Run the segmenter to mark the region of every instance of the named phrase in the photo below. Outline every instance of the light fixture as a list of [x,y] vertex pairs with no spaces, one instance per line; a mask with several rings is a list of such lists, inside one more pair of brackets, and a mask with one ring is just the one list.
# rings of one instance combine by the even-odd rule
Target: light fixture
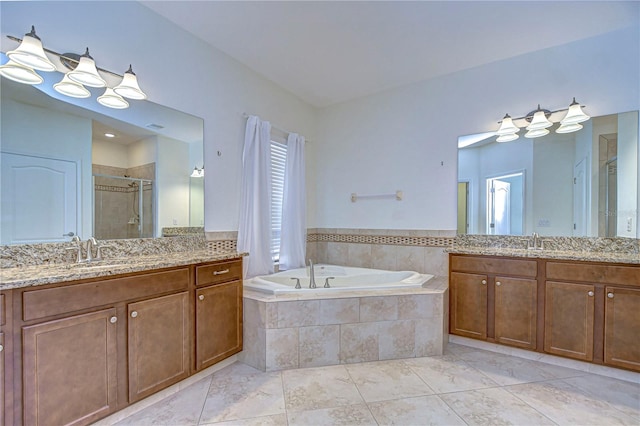
[[70,79],[81,84],[92,87],[105,87],[107,82],[99,75],[96,67],[95,62],[89,53],[89,49],[87,47],[84,55],[82,55],[76,68],[66,74]]
[[33,85],[42,83],[44,79],[32,69],[22,65],[10,59],[6,64],[0,66],[0,75],[11,80],[21,83]]
[[113,89],[107,87],[103,95],[99,96],[96,100],[102,105],[110,108],[119,109],[125,109],[129,107],[129,103],[119,95],[115,93]]
[[203,167],[200,169],[196,166],[190,176],[190,177],[197,178],[204,177],[204,164]]
[[83,85],[72,80],[66,75],[65,75],[61,81],[53,85],[54,90],[58,92],[67,96],[78,98],[86,98],[91,96],[90,91],[83,86]]
[[583,127],[581,124],[577,123],[573,124],[562,124],[556,129],[556,133],[564,134],[565,133],[569,133],[581,130]]
[[572,102],[569,107],[568,111],[565,117],[561,121],[561,125],[575,124],[587,121],[590,117],[583,112],[580,104],[576,102],[575,97],[574,97]]
[[17,49],[7,52],[7,56],[16,63],[38,70],[50,72],[56,69],[55,65],[49,60],[44,51],[41,40],[36,34],[34,26],[31,27],[31,32],[26,34]]
[[137,100],[141,100],[146,99],[146,95],[139,87],[136,75],[133,71],[131,64],[129,68],[125,73],[122,80],[120,84],[114,88],[115,93],[121,96],[132,99]]
[[104,136],[108,138],[115,138],[115,134],[111,133],[105,133]]
[[556,129],[556,133],[569,133],[577,131],[583,128],[579,123],[587,120],[591,118],[582,111],[582,107],[573,97],[573,101],[568,108],[552,111],[546,109],[542,109],[539,103],[536,110],[535,110],[522,117],[512,118],[507,113],[500,123],[500,126],[496,133],[498,137],[495,142],[508,142],[518,139],[519,126],[513,123],[518,120],[526,120],[530,124],[526,127],[527,131],[524,136],[527,138],[536,138],[549,134],[548,128],[554,124],[550,119],[555,113],[567,111],[565,117],[560,121],[561,125]]

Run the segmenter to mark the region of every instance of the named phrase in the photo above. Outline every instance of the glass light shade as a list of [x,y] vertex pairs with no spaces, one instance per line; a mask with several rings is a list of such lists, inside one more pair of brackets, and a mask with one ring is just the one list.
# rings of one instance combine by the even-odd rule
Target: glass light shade
[[575,98],[573,98],[573,102],[569,107],[567,114],[561,121],[562,125],[569,124],[575,124],[587,121],[590,117],[583,112],[580,104],[575,101]]
[[509,142],[515,140],[519,138],[519,135],[515,133],[509,133],[511,134],[500,135],[496,140],[496,142],[502,143],[505,142]]
[[119,109],[125,109],[129,107],[129,103],[117,94],[111,88],[107,88],[104,93],[104,94],[97,98],[97,101],[102,105],[110,108]]
[[88,48],[85,54],[80,57],[80,61],[75,69],[67,73],[68,77],[75,82],[92,87],[106,87],[106,82],[98,73],[94,60],[89,54]]
[[138,84],[137,78],[130,65],[129,71],[125,72],[122,80],[120,84],[113,89],[119,95],[131,99],[138,100],[142,100],[147,98],[146,94],[141,90]]
[[535,138],[543,136],[549,134],[549,130],[545,128],[541,128],[543,129],[536,129],[528,131],[524,136],[527,138]]
[[91,94],[89,90],[79,83],[75,82],[65,75],[61,81],[53,85],[54,90],[64,95],[76,98],[85,98],[90,97]]
[[578,131],[582,129],[583,127],[582,125],[577,123],[569,124],[565,124],[563,123],[557,130],[556,128],[556,133],[569,133]]
[[501,136],[504,135],[513,134],[519,131],[521,129],[520,128],[514,125],[513,122],[512,118],[507,114],[506,114],[502,121],[501,125],[496,134]]
[[17,49],[7,52],[7,56],[12,60],[19,64],[38,70],[50,72],[56,69],[55,65],[49,60],[44,51],[41,41],[35,33],[35,28],[32,26],[31,32],[25,35],[21,43]]
[[553,125],[553,123],[547,119],[544,111],[540,110],[536,111],[530,124],[525,128],[530,131],[535,130],[545,129]]
[[11,80],[21,83],[33,85],[42,83],[44,79],[32,69],[17,63],[10,59],[6,64],[0,66],[0,75]]

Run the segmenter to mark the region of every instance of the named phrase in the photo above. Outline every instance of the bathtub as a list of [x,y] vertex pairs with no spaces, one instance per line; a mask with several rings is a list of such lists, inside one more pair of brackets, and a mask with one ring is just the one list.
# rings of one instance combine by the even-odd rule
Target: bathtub
[[[313,292],[318,293],[331,293],[345,291],[372,290],[379,290],[416,287],[421,287],[435,276],[428,274],[422,274],[412,271],[391,271],[363,268],[320,264],[314,266],[316,289],[309,289],[309,267],[285,271],[269,275],[256,277],[244,281],[244,288],[272,295],[297,293],[302,294]],[[302,289],[295,289],[296,278],[299,279]],[[324,288],[325,282],[328,277],[334,277],[328,281],[331,288]]]

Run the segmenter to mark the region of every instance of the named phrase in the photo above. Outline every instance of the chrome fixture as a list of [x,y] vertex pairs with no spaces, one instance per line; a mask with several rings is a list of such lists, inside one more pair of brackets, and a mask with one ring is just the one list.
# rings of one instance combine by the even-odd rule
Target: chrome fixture
[[544,250],[544,243],[542,239],[540,239],[539,234],[535,232],[534,232],[531,239],[527,239],[527,249],[530,250]]
[[583,126],[578,124],[591,118],[582,111],[582,107],[574,98],[568,108],[551,111],[546,109],[541,108],[539,103],[536,110],[531,111],[526,115],[521,117],[513,118],[507,113],[500,122],[500,126],[496,133],[497,137],[495,142],[508,142],[513,141],[519,138],[518,131],[519,133],[520,127],[513,123],[518,120],[524,120],[529,123],[526,127],[527,132],[524,136],[528,138],[536,138],[549,134],[548,128],[555,123],[550,120],[551,116],[557,113],[567,111],[566,115],[560,122],[561,125],[556,129],[556,133],[568,133],[580,130]]
[[[85,253],[85,258],[82,257],[83,247],[81,239],[76,235],[74,235],[71,240],[71,242],[76,244],[72,247],[67,247],[66,250],[76,250],[76,263],[89,263],[103,260],[102,249],[109,248],[114,248],[109,245],[100,245],[94,237],[88,238],[86,242],[84,247]],[[93,248],[97,249],[95,257],[93,255]]]
[[301,289],[300,279],[298,278],[291,278],[291,280],[296,280],[295,290],[296,289]]
[[[128,108],[129,104],[124,98],[142,100],[147,98],[146,94],[140,89],[137,78],[130,64],[127,71],[122,75],[97,67],[87,48],[83,55],[72,53],[60,53],[44,48],[40,38],[36,35],[34,25],[30,31],[22,39],[8,35],[8,39],[21,43],[17,48],[6,53],[10,60],[5,64],[0,66],[0,75],[20,83],[33,85],[42,83],[44,80],[35,70],[47,72],[56,71],[58,67],[47,57],[46,53],[57,56],[61,64],[69,70],[60,82],[53,86],[56,91],[64,95],[77,98],[91,97],[91,93],[85,86],[101,88],[106,87],[105,92],[96,99],[101,105],[111,108],[121,109]],[[102,72],[122,79],[118,85],[112,88],[107,87],[107,83],[100,74]]]
[[325,280],[324,288],[330,288],[329,280],[331,279],[335,279],[335,277],[327,277]]
[[309,288],[314,289],[317,287],[316,284],[315,280],[314,265],[311,259],[309,259],[308,262],[309,262],[310,272],[310,279]]

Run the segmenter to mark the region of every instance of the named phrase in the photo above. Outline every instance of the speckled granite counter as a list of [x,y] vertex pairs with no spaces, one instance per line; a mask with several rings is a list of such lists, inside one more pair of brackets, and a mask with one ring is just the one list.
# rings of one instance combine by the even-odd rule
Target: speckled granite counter
[[4,290],[55,283],[66,282],[84,279],[113,276],[123,274],[132,273],[199,263],[226,260],[245,256],[246,254],[233,251],[225,252],[216,252],[205,249],[200,250],[137,256],[132,256],[106,259],[102,261],[89,264],[83,263],[58,263],[39,265],[31,265],[0,269],[0,290]]
[[512,257],[535,258],[598,262],[632,264],[640,264],[640,254],[636,253],[606,252],[594,252],[567,250],[531,250],[500,247],[455,247],[446,249],[445,252],[456,254],[463,254]]

